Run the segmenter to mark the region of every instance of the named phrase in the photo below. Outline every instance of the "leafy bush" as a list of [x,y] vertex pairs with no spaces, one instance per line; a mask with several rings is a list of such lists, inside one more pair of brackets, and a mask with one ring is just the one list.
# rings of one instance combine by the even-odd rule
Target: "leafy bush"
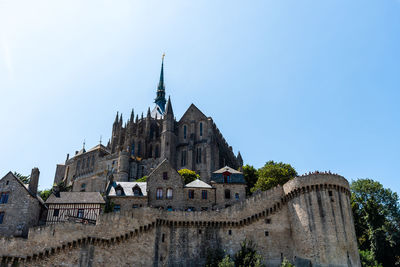
[[182,176],[185,185],[186,184],[187,184],[201,177],[194,171],[187,169],[182,169],[177,172]]
[[251,240],[245,240],[241,243],[241,247],[239,251],[235,254],[234,258],[235,266],[238,267],[259,267],[263,266],[261,263],[262,258],[260,254],[257,252],[256,247],[253,241]]
[[143,176],[143,177],[136,180],[136,182],[147,182],[147,180],[148,176]]

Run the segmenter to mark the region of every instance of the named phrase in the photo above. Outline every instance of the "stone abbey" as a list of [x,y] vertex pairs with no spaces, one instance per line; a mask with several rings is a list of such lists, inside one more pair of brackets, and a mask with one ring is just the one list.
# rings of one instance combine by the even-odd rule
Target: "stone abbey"
[[[285,257],[297,266],[361,266],[358,251],[350,201],[350,185],[344,177],[326,172],[316,172],[294,178],[285,184],[263,192],[258,192],[246,197],[246,185],[241,168],[244,162],[239,152],[236,156],[211,118],[204,114],[192,103],[182,117],[176,121],[173,111],[171,98],[166,99],[163,58],[154,109],[148,109],[146,116],[135,116],[133,111],[125,124],[121,115],[117,113],[109,142],[105,145],[100,144],[88,150],[84,147],[56,167],[54,183],[58,185],[45,203],[37,194],[39,171],[35,168],[32,172],[34,178],[28,187],[10,172],[0,180],[0,194],[7,196],[0,204],[1,225],[0,230],[0,261],[0,266],[205,266],[208,253],[212,250],[221,249],[232,255],[239,250],[241,242],[247,239],[254,242],[266,266],[279,266]],[[199,174],[200,178],[185,184],[178,171],[189,168]],[[71,189],[67,192],[58,190],[61,184]],[[147,180],[137,180],[145,176]]]

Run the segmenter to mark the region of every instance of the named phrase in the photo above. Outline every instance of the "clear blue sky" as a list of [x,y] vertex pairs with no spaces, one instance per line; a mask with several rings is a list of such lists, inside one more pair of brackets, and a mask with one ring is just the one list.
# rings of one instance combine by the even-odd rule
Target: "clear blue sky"
[[56,164],[65,162],[66,154],[81,149],[84,138],[88,147],[96,146],[101,134],[105,143],[110,136],[112,124],[117,110],[127,115],[133,107],[137,113],[146,112],[148,106],[152,107],[159,75],[161,55],[166,52],[165,72],[166,90],[171,97],[175,114],[179,118],[191,103],[196,104],[207,116],[211,116],[235,152],[240,150],[246,163],[259,167],[269,160],[281,161],[292,164],[300,174],[316,170],[329,170],[341,174],[350,180],[358,178],[372,178],[400,193],[399,177],[400,157],[400,0],[349,0],[219,1],[1,1],[0,6],[0,177],[10,170],[29,174],[32,167],[39,167],[41,172],[40,187],[47,188],[52,185]]

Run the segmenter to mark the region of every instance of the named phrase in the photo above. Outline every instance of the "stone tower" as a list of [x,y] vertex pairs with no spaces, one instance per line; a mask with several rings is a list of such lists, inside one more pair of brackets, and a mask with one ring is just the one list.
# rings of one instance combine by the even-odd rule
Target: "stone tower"
[[164,158],[172,162],[173,167],[176,168],[176,157],[175,153],[176,147],[176,137],[174,129],[175,129],[175,124],[173,111],[171,101],[169,96],[169,98],[167,104],[167,105],[164,116],[163,125],[163,130],[161,134],[161,154],[162,158]]

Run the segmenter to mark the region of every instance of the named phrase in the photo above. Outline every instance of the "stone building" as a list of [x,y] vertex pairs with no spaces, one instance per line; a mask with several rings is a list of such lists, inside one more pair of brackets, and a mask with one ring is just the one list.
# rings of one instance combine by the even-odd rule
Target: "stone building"
[[117,114],[113,124],[111,138],[107,146],[99,145],[86,152],[85,146],[70,159],[69,154],[64,164],[58,164],[54,180],[56,184],[62,181],[73,186],[73,191],[90,191],[105,192],[111,176],[113,181],[130,182],[149,174],[164,159],[168,159],[172,166],[178,170],[184,168],[193,170],[200,174],[202,180],[209,183],[212,172],[227,165],[237,169],[242,166],[243,162],[240,152],[236,155],[228,144],[211,118],[203,114],[195,105],[191,104],[179,121],[175,119],[171,99],[166,100],[165,95],[164,72],[164,60],[161,67],[160,79],[155,100],[155,106],[153,110],[148,109],[146,116],[134,114],[133,110],[126,122],[123,121],[122,114]]
[[297,177],[283,185],[264,192],[260,192],[225,209],[193,212],[160,210],[148,207],[100,215],[97,225],[89,225],[66,223],[31,229],[27,240],[9,239],[0,239],[0,262],[5,266],[80,266],[203,266],[210,251],[221,249],[233,256],[240,248],[240,243],[246,239],[254,241],[264,263],[268,266],[280,266],[283,258],[290,260],[296,267],[309,266],[330,267],[361,266],[359,256],[350,201],[349,183],[343,177],[327,173],[314,173],[308,175]]
[[151,207],[159,209],[189,211],[204,211],[225,208],[245,198],[245,192],[246,184],[242,173],[227,166],[213,173],[213,179],[210,184],[198,179],[185,185],[183,179],[166,158],[153,171],[148,177],[146,182],[110,182],[107,192],[107,196],[115,211],[128,211],[134,208],[147,207]]
[[46,202],[48,209],[46,224],[51,224],[69,221],[80,223],[96,224],[97,219],[102,210],[105,203],[103,198],[99,192],[55,192],[50,195]]
[[30,181],[28,185],[25,184],[11,172],[10,172],[1,179],[0,180],[0,236],[27,236],[29,228],[44,223],[46,208],[43,201],[37,193],[38,187],[39,175],[40,173],[38,168],[33,168],[31,174]]

